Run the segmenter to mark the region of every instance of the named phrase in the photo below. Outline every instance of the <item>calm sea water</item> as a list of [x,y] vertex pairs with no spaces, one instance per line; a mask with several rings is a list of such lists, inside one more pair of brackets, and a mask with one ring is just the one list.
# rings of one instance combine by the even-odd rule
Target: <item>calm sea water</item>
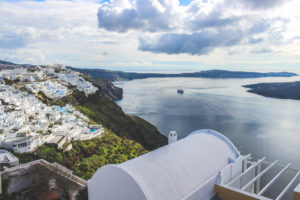
[[[248,79],[217,79],[195,78],[153,78],[138,80],[119,82],[114,83],[124,89],[124,97],[121,101],[117,102],[127,114],[137,115],[155,125],[163,134],[167,135],[170,130],[176,130],[180,138],[184,137],[191,132],[198,129],[213,129],[222,133],[232,140],[239,150],[244,154],[250,153],[256,158],[260,158],[266,156],[268,160],[273,160],[278,159],[283,163],[291,162],[295,168],[300,168],[300,101],[292,100],[286,100],[263,97],[255,94],[248,93],[246,88],[241,87],[242,85],[256,83],[300,80],[299,76],[292,78],[270,78]],[[177,94],[177,89],[181,87],[185,92],[183,95]]]

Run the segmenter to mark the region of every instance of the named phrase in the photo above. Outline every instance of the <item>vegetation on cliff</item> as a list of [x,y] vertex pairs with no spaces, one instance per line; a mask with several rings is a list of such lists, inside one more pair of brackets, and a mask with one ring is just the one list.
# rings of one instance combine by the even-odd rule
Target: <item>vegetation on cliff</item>
[[52,145],[44,145],[37,149],[34,154],[16,154],[22,164],[33,160],[40,159],[44,159],[51,162],[57,162],[71,169],[75,175],[77,175],[84,179],[88,180],[95,173],[97,169],[104,165],[109,164],[118,164],[141,155],[148,151],[138,143],[132,140],[129,140],[124,137],[123,138],[119,137],[110,131],[105,129],[105,136],[95,138],[91,140],[81,141],[72,141],[73,149],[67,152],[63,152]]

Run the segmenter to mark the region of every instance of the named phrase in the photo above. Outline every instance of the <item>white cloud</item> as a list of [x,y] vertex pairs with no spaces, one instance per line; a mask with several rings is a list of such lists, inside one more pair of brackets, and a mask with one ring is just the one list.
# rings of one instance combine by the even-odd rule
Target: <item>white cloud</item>
[[[98,12],[98,22],[99,28],[114,32],[126,32],[130,30],[137,32],[150,32],[140,38],[139,50],[156,53],[177,54],[184,53],[195,55],[205,55],[211,52],[216,48],[227,46],[246,45],[255,45],[254,37],[259,37],[261,42],[266,41],[268,45],[277,44],[282,44],[286,39],[284,35],[290,16],[282,17],[282,13],[277,14],[271,10],[267,12],[265,9],[270,9],[280,5],[285,5],[286,1],[281,0],[269,1],[257,1],[243,0],[235,1],[235,4],[227,0],[194,0],[187,6],[181,6],[177,0],[136,0],[136,1],[122,0],[123,4],[105,3],[100,5]],[[120,5],[126,5],[124,8]],[[258,53],[261,51],[254,51]]]
[[116,4],[115,0],[110,3],[103,3],[100,7],[98,11],[98,21],[99,27],[102,27],[110,31],[125,32],[131,29],[135,30],[139,30],[148,31],[154,32],[158,30],[166,30],[171,29],[174,25],[176,20],[181,20],[176,17],[178,16],[174,8],[174,1],[142,0],[131,2],[127,0],[118,0]]
[[[40,2],[30,1],[17,1],[11,2],[0,0],[0,59],[6,59],[13,62],[40,64],[63,63],[76,66],[102,67],[107,68],[121,65],[129,67],[133,66],[156,67],[166,67],[167,63],[181,63],[191,61],[194,67],[201,66],[224,66],[243,61],[260,59],[259,63],[269,63],[272,58],[274,63],[280,56],[280,62],[292,60],[296,62],[299,58],[300,52],[299,48],[300,18],[299,10],[300,2],[293,0],[287,2],[279,0],[271,1],[260,1],[240,0],[236,1],[224,0],[195,0],[186,6],[181,6],[178,0],[112,0],[108,3],[100,3],[96,0],[48,0]],[[258,57],[262,52],[264,57]]]

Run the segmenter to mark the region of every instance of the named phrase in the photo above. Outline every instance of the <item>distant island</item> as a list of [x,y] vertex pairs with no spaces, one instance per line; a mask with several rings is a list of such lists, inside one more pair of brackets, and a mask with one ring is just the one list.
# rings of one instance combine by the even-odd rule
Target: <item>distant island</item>
[[210,78],[250,78],[273,77],[288,77],[297,76],[297,74],[288,72],[269,72],[265,73],[257,72],[232,71],[220,70],[212,70],[196,72],[186,73],[171,74],[165,73],[141,73],[131,72],[115,71],[100,69],[89,69],[81,68],[67,67],[73,70],[83,73],[88,74],[93,78],[101,78],[113,81],[131,80],[135,79],[154,78],[177,77]]
[[245,85],[242,87],[249,88],[251,89],[247,92],[249,92],[261,95],[266,97],[270,97],[284,99],[291,99],[300,100],[300,81],[295,81],[297,82],[289,82],[269,83],[261,83],[257,84]]

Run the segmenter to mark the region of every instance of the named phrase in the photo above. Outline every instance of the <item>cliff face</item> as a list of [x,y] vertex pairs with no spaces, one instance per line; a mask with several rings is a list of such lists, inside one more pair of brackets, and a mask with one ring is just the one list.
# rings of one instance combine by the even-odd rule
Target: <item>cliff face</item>
[[101,94],[105,96],[107,98],[113,101],[122,99],[123,95],[123,89],[115,86],[111,81],[104,79],[94,79],[94,84],[101,88]]

